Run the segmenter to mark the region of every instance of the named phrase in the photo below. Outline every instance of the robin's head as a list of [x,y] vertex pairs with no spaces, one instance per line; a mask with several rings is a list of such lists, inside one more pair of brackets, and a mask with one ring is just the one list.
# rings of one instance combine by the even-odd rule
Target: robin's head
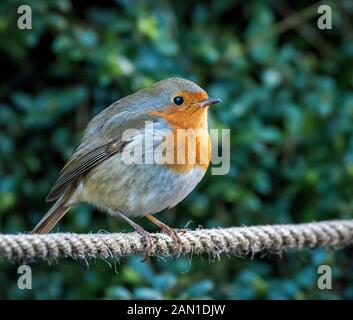
[[189,111],[194,111],[199,108],[204,109],[216,103],[220,102],[220,99],[209,98],[207,93],[199,86],[192,81],[180,78],[170,78],[158,82],[153,85],[150,89],[151,94],[155,95],[158,99],[163,110],[163,106],[169,108],[173,107],[177,110]]
[[191,81],[180,78],[170,78],[158,82],[151,87],[149,92],[153,95],[158,102],[155,106],[155,110],[151,112],[152,115],[159,116],[163,118],[172,124],[186,128],[204,126],[203,122],[207,121],[207,111],[208,107],[221,101],[215,98],[210,98],[206,92],[198,85]]

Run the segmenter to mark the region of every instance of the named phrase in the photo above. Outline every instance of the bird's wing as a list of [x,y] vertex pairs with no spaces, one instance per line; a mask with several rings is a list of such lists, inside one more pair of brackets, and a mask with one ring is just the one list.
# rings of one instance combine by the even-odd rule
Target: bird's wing
[[69,185],[85,172],[96,166],[114,154],[122,150],[124,146],[127,142],[122,141],[118,139],[114,140],[94,139],[89,139],[89,141],[83,141],[75,151],[70,159],[62,170],[59,177],[46,198],[47,201],[51,201],[60,197]]
[[126,129],[135,129],[140,130],[145,127],[147,121],[153,121],[155,118],[147,113],[137,113],[134,108],[127,103],[125,103],[123,98],[106,109],[93,118],[85,130],[81,144],[75,150],[69,161],[62,170],[59,177],[46,198],[47,202],[59,198],[70,185],[78,179],[81,175],[86,173],[91,169],[104,161],[111,156],[121,151],[131,141],[123,141],[123,136]]

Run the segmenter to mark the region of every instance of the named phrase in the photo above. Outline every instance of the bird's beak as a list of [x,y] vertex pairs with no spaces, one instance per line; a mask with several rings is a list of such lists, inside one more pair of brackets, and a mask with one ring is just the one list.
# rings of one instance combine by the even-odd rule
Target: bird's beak
[[220,102],[221,102],[221,100],[216,98],[206,98],[208,99],[201,101],[203,102],[198,103],[198,106],[201,107],[212,106],[210,105],[216,104]]

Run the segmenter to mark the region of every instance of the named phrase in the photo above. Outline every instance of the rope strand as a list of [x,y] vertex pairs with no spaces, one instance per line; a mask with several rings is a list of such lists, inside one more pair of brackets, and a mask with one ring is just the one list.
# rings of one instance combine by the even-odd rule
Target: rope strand
[[[314,248],[321,247],[338,249],[353,244],[353,220],[334,220],[301,224],[275,225],[205,229],[190,231],[180,234],[182,241],[181,252],[177,251],[177,247],[169,236],[161,233],[153,233],[153,245],[148,256],[175,256],[182,255],[191,256],[205,254],[216,257],[222,254],[239,256],[252,255],[259,253],[281,253],[289,249],[302,250],[306,248]],[[34,262],[56,260],[70,258],[75,260],[104,259],[116,259],[133,255],[145,255],[146,242],[138,233],[83,234],[61,233],[39,235],[33,234],[20,234],[16,235],[0,234],[0,259],[19,262]]]

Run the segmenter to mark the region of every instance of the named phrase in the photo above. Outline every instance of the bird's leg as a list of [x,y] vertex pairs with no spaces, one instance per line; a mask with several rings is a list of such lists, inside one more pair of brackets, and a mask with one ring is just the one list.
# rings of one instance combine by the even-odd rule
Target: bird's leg
[[177,231],[176,230],[171,228],[150,214],[147,214],[146,216],[149,220],[160,228],[162,233],[163,232],[167,234],[167,235],[171,237],[174,242],[178,247],[178,251],[182,251],[181,250],[182,241]]
[[152,242],[153,240],[151,234],[143,228],[127,217],[126,215],[119,211],[116,211],[121,218],[122,218],[133,227],[135,231],[143,237],[146,243],[146,257],[149,255],[152,248]]

